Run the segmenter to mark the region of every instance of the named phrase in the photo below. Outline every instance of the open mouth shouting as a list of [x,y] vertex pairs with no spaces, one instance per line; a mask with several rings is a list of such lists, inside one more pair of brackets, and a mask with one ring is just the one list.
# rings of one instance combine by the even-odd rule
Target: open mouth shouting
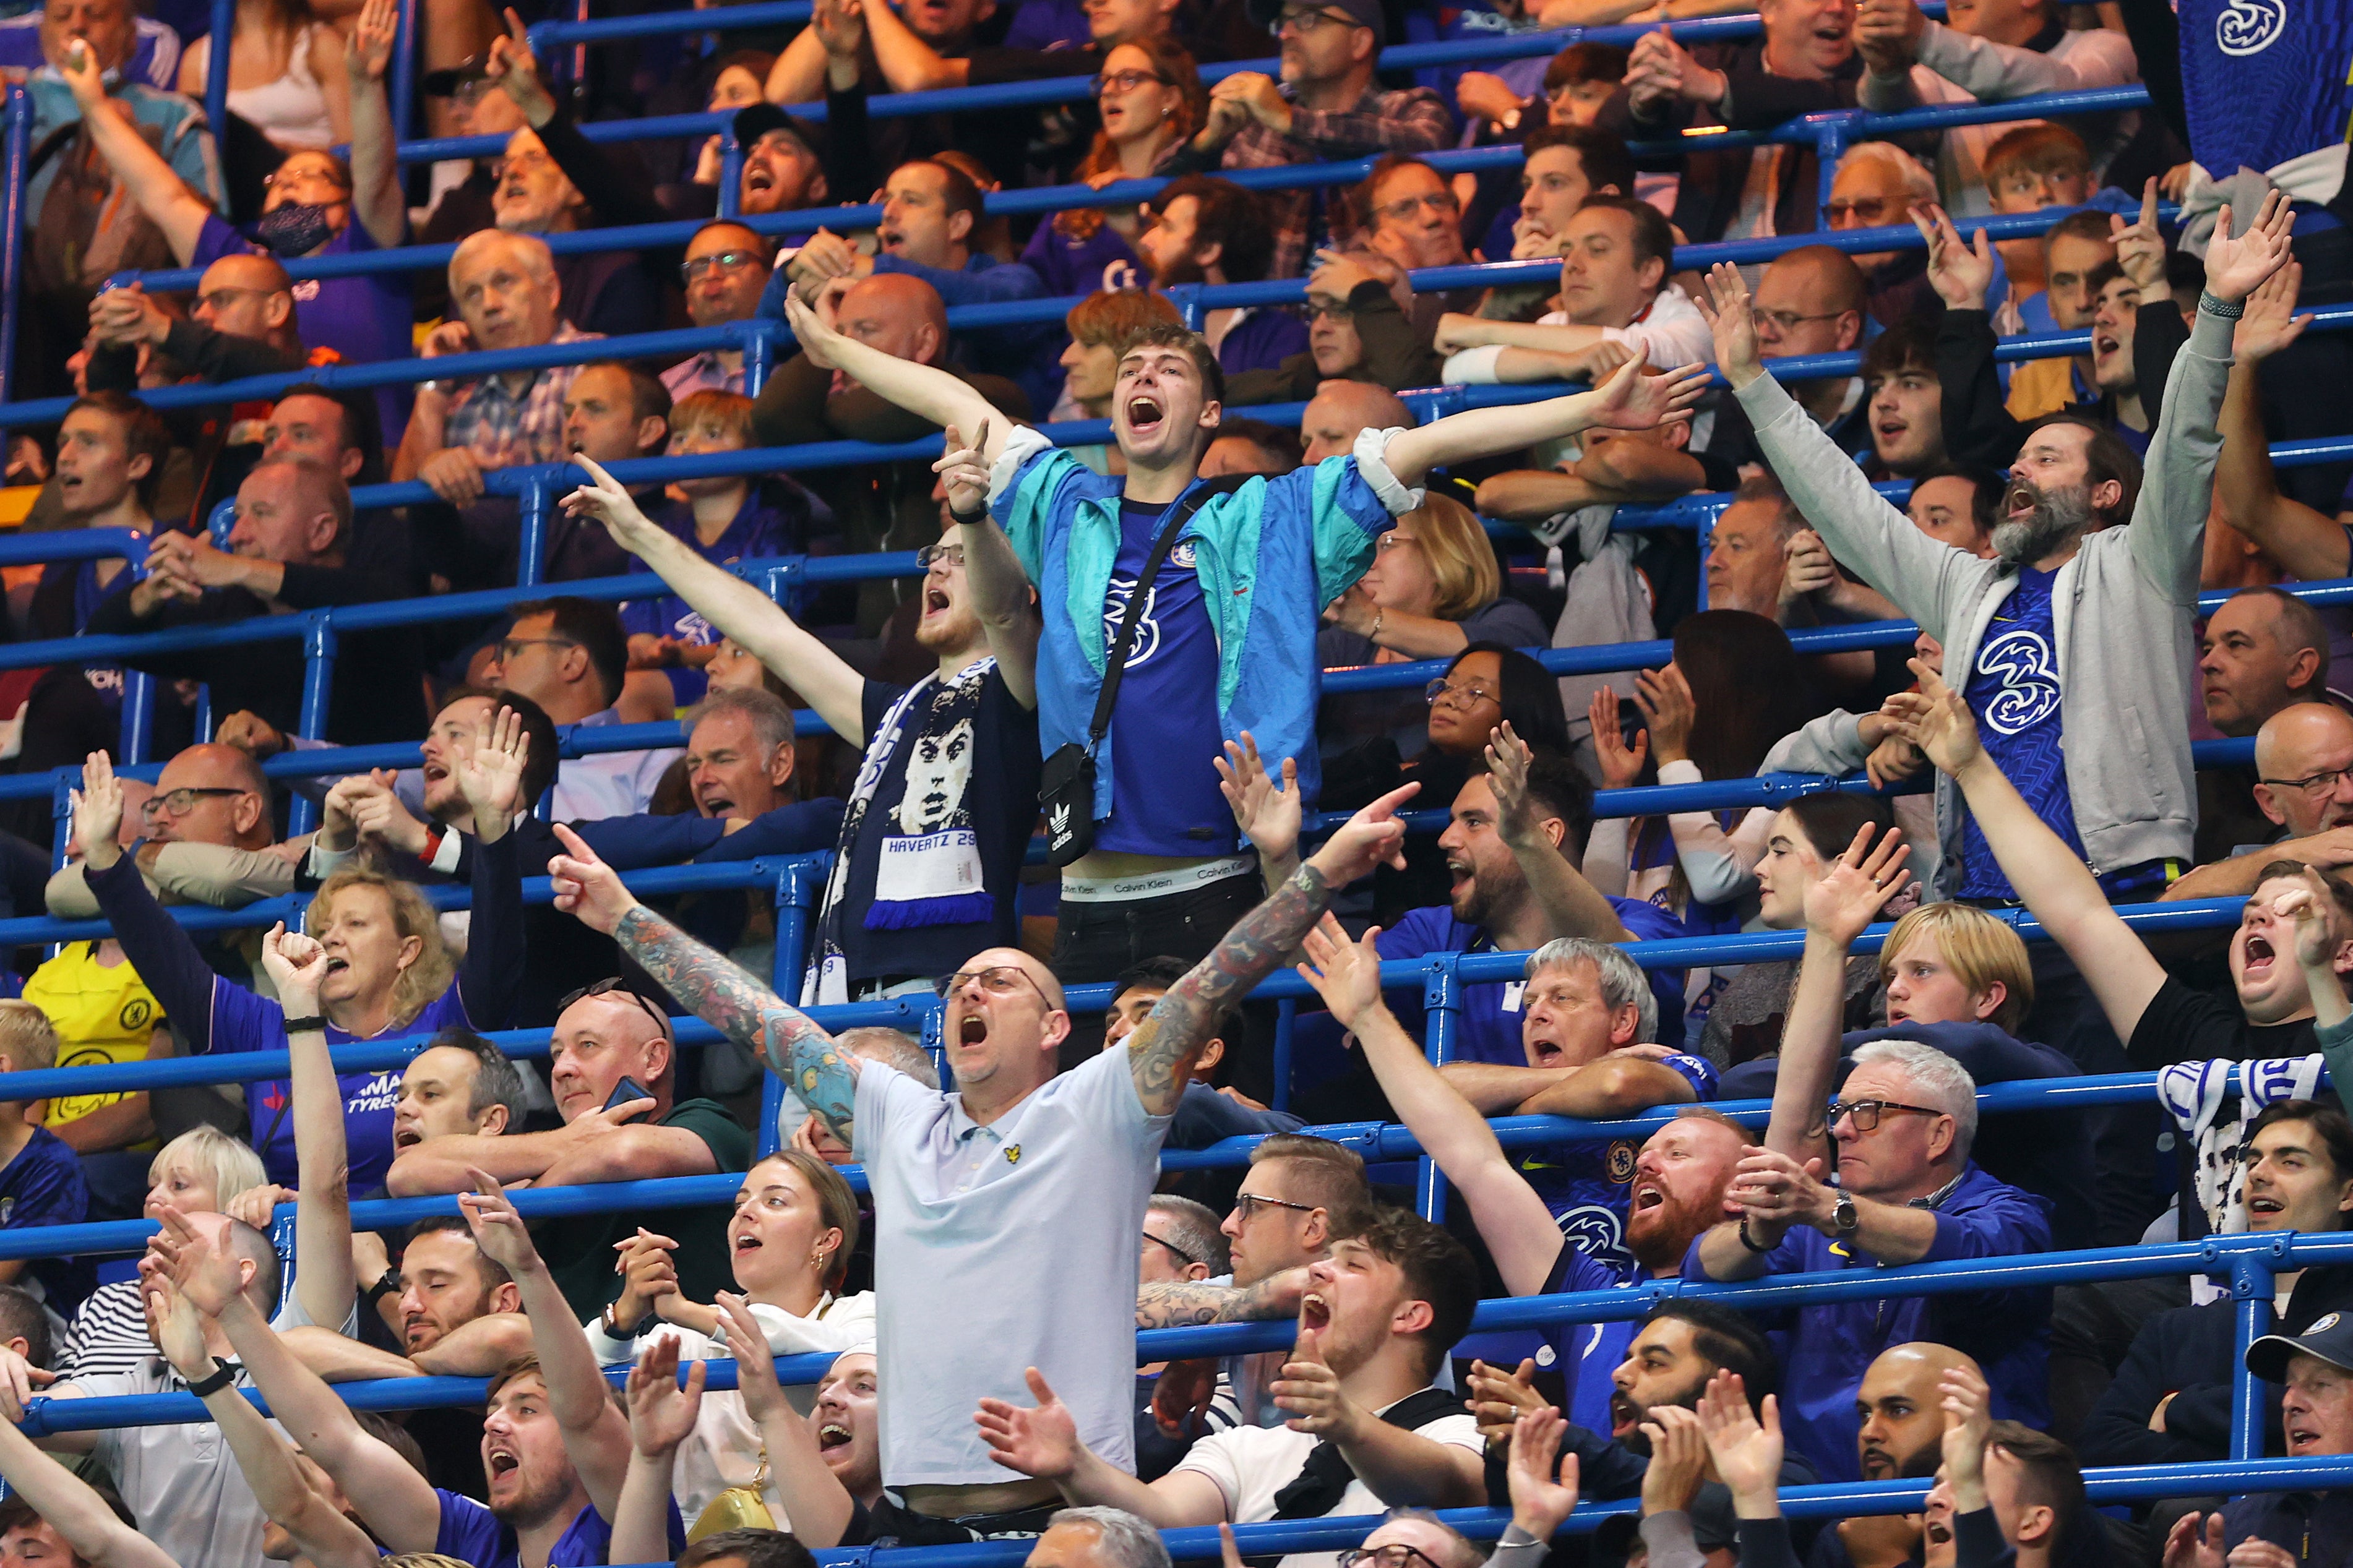
[[968,1014],[962,1018],[957,1028],[957,1045],[964,1047],[976,1047],[986,1043],[989,1031],[987,1020],[978,1014]]
[[1640,1425],[1641,1414],[1636,1405],[1622,1393],[1613,1393],[1609,1400],[1609,1407],[1612,1436],[1621,1439],[1633,1433]]
[[1525,1045],[1532,1067],[1543,1068],[1556,1068],[1567,1066],[1566,1054],[1560,1043],[1546,1039],[1532,1038]]
[[2013,484],[2006,493],[2003,501],[2005,520],[2013,522],[2022,522],[2030,520],[2041,506],[2042,499],[2040,490],[2030,483],[2020,481]]
[[1953,1532],[1949,1519],[1940,1515],[1932,1515],[1927,1520],[1924,1528],[1925,1538],[1931,1544],[1942,1546],[1952,1542]]
[[1166,419],[1166,410],[1157,399],[1148,395],[1136,395],[1130,397],[1124,405],[1128,425],[1133,435],[1138,437],[1146,437],[1159,431]]
[[950,597],[943,587],[934,584],[926,586],[923,597],[923,617],[926,619],[947,613],[951,606]]
[[2278,1196],[2269,1194],[2249,1193],[2246,1203],[2251,1228],[2268,1228],[2263,1222],[2275,1221],[2286,1213],[2286,1205]]
[[491,1487],[495,1490],[502,1481],[510,1481],[520,1476],[520,1458],[510,1449],[493,1445],[485,1451],[485,1468]]
[[2276,964],[2276,950],[2268,937],[2250,931],[2244,942],[2242,973],[2248,981],[2269,977]]
[[1325,1297],[1319,1292],[1308,1291],[1302,1295],[1299,1323],[1302,1333],[1311,1331],[1320,1332],[1328,1327],[1331,1320],[1331,1307]]
[[838,1457],[846,1459],[854,1443],[853,1434],[846,1426],[839,1422],[828,1421],[819,1426],[816,1435],[820,1456],[830,1463]]
[[1634,1186],[1630,1196],[1630,1213],[1639,1214],[1665,1205],[1666,1196],[1663,1188],[1654,1182],[1641,1182]]
[[2112,331],[2095,330],[2092,338],[2093,357],[2095,367],[2105,367],[2113,361],[2120,351],[2120,342],[2116,334]]

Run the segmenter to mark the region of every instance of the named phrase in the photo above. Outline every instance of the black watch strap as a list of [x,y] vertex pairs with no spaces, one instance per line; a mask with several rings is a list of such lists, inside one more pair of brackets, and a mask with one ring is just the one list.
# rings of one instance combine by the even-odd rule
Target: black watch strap
[[388,1267],[385,1273],[367,1288],[364,1294],[364,1302],[371,1310],[375,1309],[385,1296],[397,1292],[401,1287],[397,1268]]
[[216,1356],[214,1360],[216,1370],[202,1380],[190,1384],[190,1392],[199,1397],[205,1397],[219,1391],[234,1383],[240,1370],[237,1365]]
[[1737,1235],[1742,1245],[1751,1253],[1761,1256],[1774,1250],[1769,1247],[1759,1244],[1750,1234],[1747,1216],[1744,1215],[1738,1223]]

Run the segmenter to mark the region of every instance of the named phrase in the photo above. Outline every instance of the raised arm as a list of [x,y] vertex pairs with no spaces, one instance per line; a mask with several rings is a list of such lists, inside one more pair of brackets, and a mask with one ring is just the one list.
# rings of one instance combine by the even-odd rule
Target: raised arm
[[72,92],[93,144],[135,205],[161,232],[180,266],[190,265],[212,206],[190,187],[139,131],[126,110],[108,98],[95,55],[85,42],[69,48],[59,70]]
[[1377,799],[1349,818],[1293,877],[1235,926],[1211,952],[1167,991],[1128,1038],[1127,1048],[1137,1094],[1150,1115],[1173,1115],[1182,1093],[1187,1069],[1208,1037],[1215,1021],[1293,952],[1324,912],[1333,893],[1385,863],[1402,865],[1404,826],[1394,814],[1420,786],[1411,783]]
[[397,31],[399,0],[366,0],[353,25],[346,54],[350,88],[350,168],[353,188],[352,221],[360,222],[379,249],[399,247],[406,237],[406,211],[396,152],[396,137],[384,81]]
[[1820,1148],[1822,1110],[1827,1104],[1841,1044],[1847,956],[1855,940],[1911,879],[1904,866],[1904,835],[1891,827],[1873,849],[1874,826],[1866,823],[1826,876],[1809,887],[1804,899],[1807,942],[1787,1017],[1765,1147],[1799,1160]]
[[584,1331],[546,1266],[517,1211],[494,1178],[477,1171],[474,1192],[459,1194],[459,1207],[483,1253],[505,1268],[517,1286],[554,1416],[568,1457],[598,1513],[608,1521],[617,1515],[631,1451],[629,1421],[612,1405],[600,1366]]
[[[671,1555],[667,1525],[677,1449],[693,1432],[700,1414],[708,1366],[702,1359],[691,1361],[682,1385],[679,1377],[680,1341],[675,1334],[659,1334],[649,1342],[628,1376],[625,1390],[632,1449],[626,1476],[613,1515],[608,1560],[628,1563],[666,1562]],[[791,1515],[797,1531],[802,1521]]]
[[1507,1159],[1488,1121],[1443,1079],[1381,999],[1376,927],[1358,943],[1349,943],[1337,921],[1327,914],[1305,940],[1306,962],[1298,966],[1342,1026],[1353,1034],[1390,1106],[1450,1181],[1461,1191],[1508,1288],[1514,1295],[1533,1295],[1545,1289],[1565,1243],[1544,1201]]
[[968,81],[968,59],[943,58],[908,27],[887,0],[866,0],[863,9],[867,31],[879,68],[893,92],[915,92],[962,87]]
[[[173,1558],[122,1521],[89,1484],[58,1460],[37,1447],[14,1423],[0,1421],[0,1473],[12,1495],[20,1498],[65,1541],[78,1560],[90,1568],[174,1568]],[[322,1568],[353,1568],[350,1564],[335,1563]]]
[[623,486],[593,460],[576,453],[573,460],[588,472],[591,480],[563,498],[566,513],[602,521],[617,543],[640,560],[716,629],[739,643],[806,698],[836,733],[854,742],[863,737],[863,678],[819,638],[804,629],[760,589],[711,562],[647,518]]
[[[770,1483],[792,1523],[793,1532],[808,1546],[820,1549],[839,1543],[855,1514],[855,1501],[823,1458],[810,1426],[782,1394],[767,1340],[742,1295],[721,1291],[714,1305],[738,1365],[738,1385],[744,1410],[758,1429],[770,1463]],[[640,1561],[659,1561],[666,1552]]]
[[132,964],[157,998],[191,1055],[211,1050],[214,988],[220,984],[186,932],[158,903],[136,866],[123,856],[120,842],[123,808],[122,791],[105,752],[93,752],[85,760],[82,788],[73,795],[75,842],[82,851],[86,883]]
[[1009,691],[1025,709],[1036,706],[1035,668],[1041,626],[1031,585],[1008,537],[988,510],[989,466],[982,455],[988,446],[989,427],[986,422],[969,441],[953,425],[945,429],[945,451],[933,469],[941,475],[964,557],[966,587]]
[[[337,1332],[350,1314],[357,1290],[352,1258],[347,1141],[343,1095],[322,1026],[289,1028],[290,1101],[297,1160],[296,1293],[300,1304],[312,1324]],[[327,955],[319,942],[306,934],[288,931],[282,921],[263,938],[262,962],[291,1023],[319,1017],[318,988],[327,971]]]
[[[369,1568],[382,1560],[378,1549],[361,1528],[309,1485],[298,1467],[292,1447],[232,1383],[202,1396],[206,1410],[222,1432],[241,1473],[267,1517],[289,1531],[304,1559],[319,1568]],[[195,1307],[164,1275],[148,1281],[160,1321],[159,1345],[174,1370],[192,1384],[215,1372],[213,1357],[206,1349],[202,1319]],[[80,1551],[85,1560],[102,1563],[106,1560]],[[129,1560],[109,1568],[132,1568]]]
[[883,399],[936,426],[987,432],[977,447],[986,461],[992,465],[1002,450],[1008,423],[976,388],[944,369],[902,360],[849,338],[833,328],[828,296],[819,296],[827,307],[824,317],[789,291],[785,305],[786,314],[806,357],[818,367],[839,370]]
[[1911,660],[1921,689],[1892,697],[1886,710],[1896,720],[1898,731],[1957,782],[2002,871],[2027,907],[2058,942],[2090,984],[2116,1036],[2128,1046],[2140,1017],[2167,979],[2164,969],[2115,911],[2089,869],[2039,817],[1978,744],[1976,723],[1961,697],[1921,660]]
[[441,1507],[433,1488],[403,1457],[363,1429],[349,1406],[282,1343],[261,1311],[242,1290],[233,1265],[174,1208],[166,1206],[155,1246],[169,1266],[174,1283],[203,1313],[216,1317],[275,1417],[301,1451],[332,1478],[377,1538],[393,1552],[431,1552],[438,1537]]
[[556,907],[617,940],[623,951],[701,1018],[761,1057],[788,1082],[835,1138],[852,1147],[856,1087],[861,1059],[839,1049],[826,1031],[750,978],[741,968],[636,901],[615,873],[565,826],[554,828],[569,852],[550,862]]
[[2299,338],[2313,318],[2295,314],[2301,284],[2301,264],[2292,260],[2247,298],[2233,343],[2234,361],[2219,421],[2221,446],[2214,472],[2215,498],[2226,518],[2290,574],[2308,581],[2343,576],[2348,569],[2348,535],[2336,518],[2281,494],[2262,419],[2259,364]]
[[1546,818],[1527,789],[1527,772],[1534,754],[1507,722],[1498,728],[1485,752],[1497,810],[1496,826],[1544,911],[1553,935],[1619,942],[1635,940],[1609,902],[1570,861],[1551,828],[1558,819]]
[[1596,427],[1645,429],[1690,416],[1690,408],[1710,384],[1705,366],[1689,366],[1657,376],[1643,375],[1641,363],[1630,361],[1599,388],[1541,402],[1450,416],[1392,437],[1383,459],[1400,483],[1409,488],[1419,485],[1432,469],[1455,463],[1516,451]]

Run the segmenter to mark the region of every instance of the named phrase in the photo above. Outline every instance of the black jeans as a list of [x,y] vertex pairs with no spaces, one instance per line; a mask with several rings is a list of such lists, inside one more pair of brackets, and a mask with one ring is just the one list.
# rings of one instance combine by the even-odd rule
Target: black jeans
[[[1066,985],[1107,982],[1143,960],[1168,955],[1191,964],[1207,956],[1225,935],[1265,898],[1264,881],[1255,867],[1249,872],[1176,892],[1142,899],[1110,901],[1061,901],[1051,967]],[[1252,1098],[1269,1103],[1272,1087],[1272,1007],[1255,1004],[1244,1008],[1243,1039],[1230,1040],[1219,1078]],[[1099,1016],[1076,1018],[1062,1054],[1066,1067],[1099,1051],[1103,1027]]]

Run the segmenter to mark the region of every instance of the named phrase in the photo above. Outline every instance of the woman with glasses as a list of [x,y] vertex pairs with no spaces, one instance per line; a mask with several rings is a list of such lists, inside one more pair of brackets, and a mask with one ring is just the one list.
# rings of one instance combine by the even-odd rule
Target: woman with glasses
[[[859,1201],[844,1178],[823,1160],[793,1147],[770,1155],[745,1173],[726,1232],[734,1283],[747,1315],[774,1355],[845,1352],[874,1339],[875,1300],[871,1290],[847,1293],[847,1279],[860,1229]],[[741,1394],[717,1390],[704,1394],[694,1429],[679,1448],[671,1489],[691,1538],[736,1525],[790,1528],[787,1507],[772,1478],[786,1456],[770,1454]],[[582,1324],[600,1363],[609,1366],[633,1363],[643,1345],[663,1336],[678,1340],[681,1363],[732,1359],[730,1314],[721,1306],[692,1301],[680,1291],[673,1239],[641,1227],[621,1245],[615,1268],[624,1277],[619,1294],[602,1315]],[[796,1384],[787,1394],[799,1408],[814,1403],[816,1388]]]
[[[1117,181],[1182,175],[1197,169],[1188,143],[1206,120],[1208,100],[1194,57],[1173,37],[1159,36],[1117,45],[1104,55],[1092,89],[1102,125],[1076,172],[1076,178],[1100,189]],[[1049,295],[1083,294],[1109,285],[1106,269],[1116,267],[1148,274],[1133,246],[1144,220],[1135,205],[1068,208],[1038,227],[1021,258],[1045,280]]]
[[[477,843],[468,947],[460,968],[442,939],[438,915],[413,884],[374,869],[343,869],[328,878],[312,900],[306,924],[327,949],[328,973],[320,988],[319,1016],[332,1045],[460,1026],[479,1032],[506,1026],[524,974],[520,858],[510,827],[520,810],[527,739],[518,714],[502,710],[483,721],[453,761],[451,772],[472,811]],[[76,804],[75,837],[86,859],[88,885],[122,947],[191,1053],[286,1050],[289,1018],[277,1001],[213,974],[188,933],[163,910],[118,842],[124,795],[104,753],[90,754]],[[392,1118],[399,1075],[389,1070],[340,1074],[347,1126],[351,1184],[362,1192],[382,1186],[393,1155]],[[262,1154],[270,1181],[295,1185],[296,1162],[289,1083],[266,1079],[248,1089],[249,1142]]]

